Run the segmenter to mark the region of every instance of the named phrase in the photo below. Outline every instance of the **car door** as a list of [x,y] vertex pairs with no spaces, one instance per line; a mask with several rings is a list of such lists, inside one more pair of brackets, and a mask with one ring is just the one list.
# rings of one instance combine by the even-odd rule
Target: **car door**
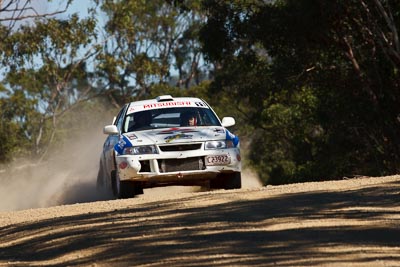
[[106,140],[104,144],[103,149],[104,164],[103,166],[107,174],[110,175],[112,170],[116,169],[114,156],[115,158],[114,146],[118,143],[120,138],[121,130],[125,115],[126,111],[128,105],[125,105],[120,111],[117,116],[114,122],[114,126],[115,124],[119,130],[120,134],[116,135],[109,135]]

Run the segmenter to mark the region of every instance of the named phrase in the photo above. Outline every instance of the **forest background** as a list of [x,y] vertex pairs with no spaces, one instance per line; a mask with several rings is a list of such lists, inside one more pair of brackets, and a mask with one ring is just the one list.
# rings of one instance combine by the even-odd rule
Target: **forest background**
[[0,162],[6,167],[23,158],[32,158],[38,163],[48,160],[51,151],[56,151],[61,144],[92,127],[106,117],[116,113],[124,103],[164,94],[201,97],[211,104],[220,117],[234,116],[237,124],[232,131],[240,136],[246,165],[253,167],[265,184],[275,184],[334,179],[359,175],[377,176],[400,173],[400,44],[398,32],[400,25],[400,2],[395,0],[235,0],[231,1],[201,0],[175,0],[85,1],[85,12],[72,12],[73,0],[56,1],[2,0],[0,5]]

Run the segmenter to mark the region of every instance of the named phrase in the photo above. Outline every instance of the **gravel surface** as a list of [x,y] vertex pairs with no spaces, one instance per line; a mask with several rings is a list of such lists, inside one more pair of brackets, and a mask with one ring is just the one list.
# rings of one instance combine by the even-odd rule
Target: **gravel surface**
[[214,266],[400,266],[400,194],[400,175],[384,177],[364,177],[348,180],[294,184],[281,186],[253,187],[249,186],[240,190],[201,192],[188,192],[164,188],[153,191],[145,191],[144,195],[133,199],[100,201],[78,204],[62,205],[44,208],[0,212],[0,266]]

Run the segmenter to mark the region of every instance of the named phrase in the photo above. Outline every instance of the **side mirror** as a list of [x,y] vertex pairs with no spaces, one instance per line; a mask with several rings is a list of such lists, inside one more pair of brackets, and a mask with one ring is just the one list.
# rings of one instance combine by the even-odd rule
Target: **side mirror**
[[119,133],[118,129],[116,125],[108,125],[103,128],[103,133],[109,135],[118,135]]
[[229,127],[235,125],[235,119],[232,117],[224,117],[222,120],[222,126],[225,127]]

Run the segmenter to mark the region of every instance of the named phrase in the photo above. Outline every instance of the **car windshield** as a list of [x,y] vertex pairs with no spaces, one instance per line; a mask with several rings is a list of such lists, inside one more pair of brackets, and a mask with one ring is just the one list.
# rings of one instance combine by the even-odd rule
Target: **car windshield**
[[188,126],[186,127],[197,126],[221,126],[220,122],[212,110],[205,108],[185,107],[183,108],[170,108],[147,110],[128,114],[125,118],[123,128],[123,132],[139,131],[157,128],[166,128]]

